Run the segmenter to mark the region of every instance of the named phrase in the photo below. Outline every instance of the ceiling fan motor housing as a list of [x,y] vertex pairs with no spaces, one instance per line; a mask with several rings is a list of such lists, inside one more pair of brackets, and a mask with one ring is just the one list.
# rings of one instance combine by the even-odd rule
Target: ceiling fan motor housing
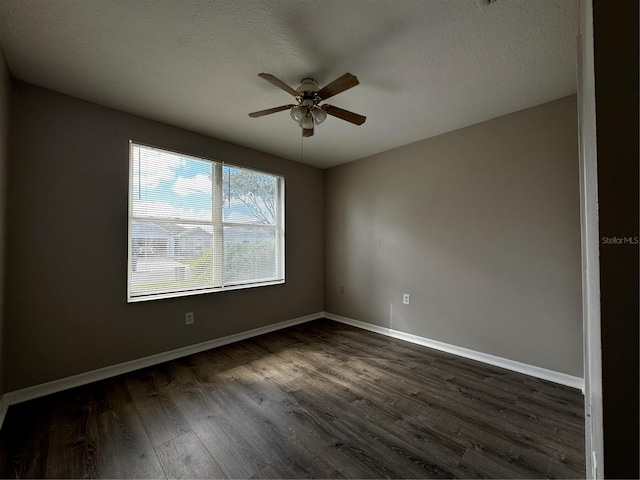
[[312,92],[314,93],[318,91],[319,89],[317,82],[313,79],[309,78],[304,78],[301,82],[301,84],[295,90],[303,94],[308,92]]
[[319,100],[317,97],[316,93],[319,89],[317,82],[313,79],[309,78],[304,78],[299,85],[296,90],[298,92],[301,94],[299,101],[302,106],[307,107],[308,110],[314,106]]
[[319,124],[325,119],[323,118],[318,122],[315,115],[312,116],[312,112],[319,100],[316,93],[319,89],[317,82],[313,79],[309,78],[304,78],[295,90],[301,94],[299,100],[300,106],[291,109],[291,117],[304,129],[312,129],[314,124]]

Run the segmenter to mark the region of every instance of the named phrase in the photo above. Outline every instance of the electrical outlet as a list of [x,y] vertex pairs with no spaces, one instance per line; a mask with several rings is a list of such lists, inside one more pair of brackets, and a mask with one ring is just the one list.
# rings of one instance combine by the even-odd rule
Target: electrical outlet
[[190,325],[194,324],[194,316],[193,312],[187,312],[185,316],[185,323],[186,325]]
[[409,305],[410,303],[410,295],[406,293],[404,294],[403,295],[403,304]]

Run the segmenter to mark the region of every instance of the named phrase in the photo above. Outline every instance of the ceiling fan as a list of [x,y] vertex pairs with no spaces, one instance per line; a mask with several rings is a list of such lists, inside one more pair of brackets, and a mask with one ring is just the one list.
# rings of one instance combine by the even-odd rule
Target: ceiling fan
[[320,89],[316,81],[310,78],[304,78],[295,90],[273,75],[266,73],[259,73],[260,77],[268,81],[296,98],[297,104],[290,104],[250,113],[250,117],[255,118],[290,109],[291,118],[302,128],[302,137],[311,137],[314,133],[314,125],[319,125],[326,119],[327,114],[357,125],[362,125],[367,117],[327,104],[319,105],[325,100],[359,84],[357,77],[351,74],[347,73]]

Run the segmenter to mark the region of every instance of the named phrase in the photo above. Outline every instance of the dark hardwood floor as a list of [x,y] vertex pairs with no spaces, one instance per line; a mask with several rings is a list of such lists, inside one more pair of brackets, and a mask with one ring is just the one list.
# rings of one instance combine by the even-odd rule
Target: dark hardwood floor
[[577,478],[585,476],[583,400],[579,391],[326,320],[319,320],[10,407],[0,434],[0,476],[22,478],[533,478]]

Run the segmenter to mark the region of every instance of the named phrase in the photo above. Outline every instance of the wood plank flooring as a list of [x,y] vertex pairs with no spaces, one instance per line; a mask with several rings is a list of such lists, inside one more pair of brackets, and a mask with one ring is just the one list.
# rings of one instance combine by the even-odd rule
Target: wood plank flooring
[[579,391],[326,320],[318,320],[10,407],[0,434],[0,476],[7,478],[581,478],[585,478],[583,397]]

